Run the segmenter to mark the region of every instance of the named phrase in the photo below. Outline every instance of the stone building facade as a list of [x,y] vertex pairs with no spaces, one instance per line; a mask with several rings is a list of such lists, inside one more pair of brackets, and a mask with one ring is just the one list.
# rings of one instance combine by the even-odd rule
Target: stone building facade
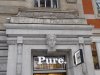
[[[97,9],[96,0],[87,0],[89,4],[88,4],[86,8],[86,1],[84,0],[0,0],[0,75],[45,75],[49,74],[54,75],[99,75],[100,73],[100,66],[99,68],[100,60],[100,48],[99,44],[100,40],[100,32],[99,27],[100,29],[99,23],[100,25],[99,12],[99,6]],[[56,64],[45,64],[45,63],[41,65],[37,64],[37,57],[39,56],[44,56],[49,59],[50,58],[60,58],[64,59],[67,63],[62,65]],[[84,62],[78,65],[77,66],[74,62],[74,57],[76,52],[81,49],[82,51]],[[92,56],[96,55],[99,57],[96,59]],[[94,65],[95,60],[96,60],[98,65]],[[97,0],[98,6],[99,4],[99,0],[98,2]]]

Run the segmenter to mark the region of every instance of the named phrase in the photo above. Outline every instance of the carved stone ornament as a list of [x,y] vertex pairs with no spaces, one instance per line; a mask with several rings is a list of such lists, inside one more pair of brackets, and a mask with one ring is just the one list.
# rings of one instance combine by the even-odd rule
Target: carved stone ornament
[[54,48],[56,44],[56,35],[52,34],[48,34],[47,37],[47,44],[49,47],[50,48]]

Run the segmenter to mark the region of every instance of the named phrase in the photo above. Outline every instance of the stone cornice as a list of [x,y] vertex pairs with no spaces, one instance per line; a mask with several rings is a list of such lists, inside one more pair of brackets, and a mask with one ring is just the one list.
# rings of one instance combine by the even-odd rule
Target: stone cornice
[[37,18],[39,17],[35,18],[21,17],[11,17],[9,22],[12,23],[18,23],[23,24],[24,23],[31,24],[35,23],[33,24],[58,24],[56,25],[63,24],[61,25],[66,24],[64,25],[69,24],[79,24],[77,25],[82,24],[80,25],[84,24],[88,24],[87,23],[85,19],[76,18],[70,19],[72,18],[66,19],[62,18],[64,19],[56,18],[51,18],[47,17]]
[[[46,38],[23,38],[23,44],[26,45],[47,45],[46,40]],[[69,45],[67,44],[72,45],[79,44],[79,39],[77,38],[57,38],[56,41],[56,45]],[[17,44],[17,38],[8,38],[7,40],[8,44]],[[89,38],[84,38],[84,43],[86,44],[90,44],[91,43],[91,39]]]
[[50,25],[40,24],[16,24],[6,23],[5,25],[6,29],[28,29],[41,30],[92,30],[93,28],[93,26],[89,25],[54,25],[48,24]]

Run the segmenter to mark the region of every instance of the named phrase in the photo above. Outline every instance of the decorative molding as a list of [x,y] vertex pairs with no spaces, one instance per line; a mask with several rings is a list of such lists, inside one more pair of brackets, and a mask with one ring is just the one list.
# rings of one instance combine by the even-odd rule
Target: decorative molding
[[79,37],[79,44],[84,44],[84,38],[83,37]]
[[76,0],[67,0],[68,3],[76,3],[78,1]]
[[[12,29],[16,29],[14,30],[21,29],[25,29],[23,30],[28,29],[26,30],[31,29],[33,30],[34,28],[34,32],[36,30],[78,30],[82,31],[83,30],[87,31],[90,30],[91,31],[94,27],[95,26],[85,24],[83,25],[79,24],[81,25],[74,25],[76,24],[71,25],[71,24],[64,25],[60,24],[61,25],[57,25],[47,24],[49,25],[41,24],[11,24],[7,23],[6,25],[5,23],[5,26],[7,30]],[[7,32],[6,31],[6,33],[7,33]]]
[[[23,38],[23,44],[28,45],[47,45],[47,38],[35,38],[29,37],[31,38]],[[56,38],[56,44],[59,45],[66,45],[71,44],[69,45],[74,45],[79,43],[79,39],[77,38],[71,38],[65,37],[67,38]],[[16,38],[8,38],[8,44],[16,44],[17,41]],[[84,43],[86,44],[90,44],[92,39],[90,38],[84,38]],[[58,37],[57,34],[56,37]],[[61,34],[61,36],[62,36],[62,35]]]
[[46,36],[47,40],[47,45],[51,48],[55,47],[56,43],[56,35],[52,34],[47,34],[47,38]]
[[57,18],[55,19],[60,18],[79,18],[79,14],[77,10],[70,10],[72,11],[61,12],[57,11],[59,12],[52,12],[38,11],[26,11],[18,12],[20,13],[16,16],[21,17],[30,17],[43,18]]
[[48,52],[56,51],[55,47],[56,45],[56,35],[52,34],[47,34],[46,38],[47,40],[46,39],[48,47]]
[[[56,19],[52,18],[34,18],[20,17],[11,17],[10,19],[10,23],[17,23],[21,24],[25,23],[30,24],[34,23],[35,24],[58,24],[56,25],[61,24],[79,24],[77,25],[82,24],[87,24],[87,21],[84,19],[77,19],[79,18],[75,19],[72,19],[68,18],[70,19],[66,19],[62,18],[64,19],[54,18]],[[64,16],[65,16],[65,15],[64,14]]]
[[17,38],[17,42],[18,44],[22,44],[23,42],[23,37],[22,36],[18,36]]

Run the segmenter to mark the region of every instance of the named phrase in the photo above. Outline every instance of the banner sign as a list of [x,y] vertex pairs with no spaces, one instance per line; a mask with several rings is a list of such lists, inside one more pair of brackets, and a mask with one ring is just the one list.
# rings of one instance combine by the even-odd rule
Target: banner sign
[[48,57],[42,56],[38,56],[37,59],[37,61],[38,59],[37,64],[43,64],[45,62],[47,64],[66,64],[66,62],[64,58],[65,57]]

